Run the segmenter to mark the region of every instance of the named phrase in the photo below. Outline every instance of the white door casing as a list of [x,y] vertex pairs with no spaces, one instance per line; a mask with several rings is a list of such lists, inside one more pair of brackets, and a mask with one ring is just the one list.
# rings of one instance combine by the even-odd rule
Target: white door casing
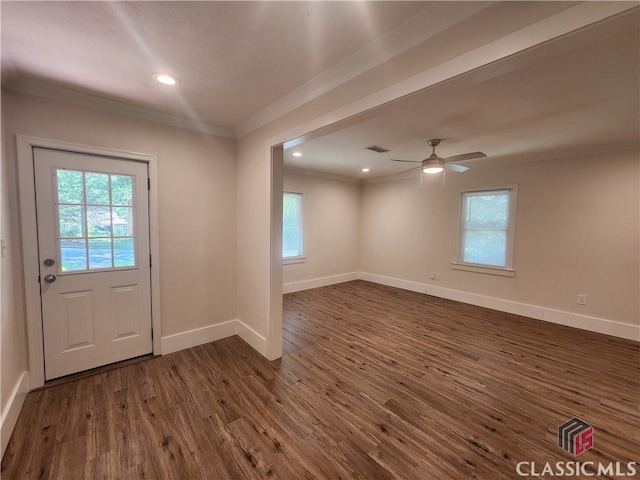
[[[38,147],[78,154],[101,157],[105,160],[123,161],[140,166],[147,170],[152,188],[147,192],[145,173],[144,188],[139,188],[148,198],[149,224],[142,235],[146,235],[145,244],[150,246],[151,258],[145,252],[147,262],[141,262],[140,255],[136,256],[136,266],[145,264],[147,269],[152,256],[154,265],[146,275],[146,289],[151,295],[150,321],[144,320],[153,327],[153,339],[151,344],[146,339],[144,350],[149,353],[151,347],[154,354],[161,355],[160,315],[158,218],[157,203],[157,168],[154,155],[77,144],[29,136],[17,135],[18,170],[24,275],[28,337],[30,385],[32,389],[43,385],[45,380],[43,320],[44,313],[41,302],[39,280],[42,266],[42,278],[49,273],[43,263],[46,257],[39,258],[36,216],[36,194],[34,180],[34,154]],[[135,320],[130,314],[141,292],[132,287],[136,283],[129,278],[109,287],[109,300],[98,300],[108,304],[108,308],[92,306],[91,310],[106,311],[109,316],[121,319],[116,326],[115,342],[120,348],[138,335],[133,333]],[[43,294],[54,292],[53,286],[57,285],[59,292],[66,294],[65,303],[71,313],[86,309],[89,298],[81,299],[88,288],[78,290],[79,294],[72,294],[74,286],[68,283],[66,290],[60,276],[56,274],[59,263],[56,257],[56,265],[52,268],[57,281],[43,287]],[[82,335],[70,336],[66,333],[59,345],[66,341],[68,345],[63,350],[79,351],[90,350],[87,339],[81,339]],[[130,273],[133,269],[129,269],[99,272],[108,284],[107,278],[123,272]],[[101,359],[99,363],[118,361],[118,356],[110,356],[103,352],[95,357]],[[138,347],[124,346],[126,357],[140,355]],[[76,273],[61,276],[66,280],[73,276],[72,283],[83,277],[88,278],[91,274]],[[59,375],[50,373],[47,367],[47,379]],[[97,170],[84,164],[84,171]],[[49,203],[53,203],[51,190]],[[102,334],[97,330],[91,334]],[[69,360],[72,365],[77,360]]]
[[33,151],[35,177],[43,332],[46,380],[146,354],[152,352],[147,170],[146,163],[35,147]]

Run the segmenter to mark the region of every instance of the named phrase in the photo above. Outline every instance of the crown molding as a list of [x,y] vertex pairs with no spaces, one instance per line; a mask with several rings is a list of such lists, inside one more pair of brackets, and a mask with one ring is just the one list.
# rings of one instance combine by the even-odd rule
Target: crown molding
[[2,87],[5,89],[68,103],[79,106],[91,108],[102,111],[124,115],[142,120],[190,130],[226,138],[236,138],[233,130],[209,124],[204,122],[146,108],[119,101],[82,92],[36,80],[19,77],[8,82]]

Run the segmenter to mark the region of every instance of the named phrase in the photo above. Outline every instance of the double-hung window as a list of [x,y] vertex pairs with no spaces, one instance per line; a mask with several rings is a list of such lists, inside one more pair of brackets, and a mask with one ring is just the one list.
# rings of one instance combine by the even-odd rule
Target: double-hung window
[[301,193],[284,192],[283,197],[283,227],[282,256],[286,263],[293,263],[304,260],[303,251],[303,225],[302,221],[303,213],[303,197]]
[[515,214],[517,194],[517,187],[513,185],[494,189],[466,190],[461,192],[461,202],[458,259],[452,264],[452,268],[509,276],[514,276],[513,263],[513,254],[515,223]]

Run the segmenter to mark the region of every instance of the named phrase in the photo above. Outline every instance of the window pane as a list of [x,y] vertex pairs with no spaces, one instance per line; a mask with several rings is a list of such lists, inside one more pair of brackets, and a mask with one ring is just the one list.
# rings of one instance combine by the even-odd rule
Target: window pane
[[295,227],[284,227],[283,238],[283,257],[297,256],[301,255],[300,246],[300,234],[299,230]]
[[283,257],[287,257],[302,256],[302,194],[285,193],[283,196]]
[[508,227],[509,209],[509,192],[495,192],[484,194],[465,194],[465,217],[464,215],[465,228],[486,228],[505,229]]
[[109,237],[111,234],[111,228],[110,207],[104,207],[86,206],[87,214],[87,228],[89,237]]
[[506,267],[506,254],[507,232],[503,230],[483,230],[466,230],[463,235],[463,261],[468,263],[483,264],[502,267]]
[[83,187],[83,173],[79,171],[75,171],[58,169],[56,172],[57,179],[58,197],[58,203],[77,204],[81,204],[84,202]]
[[85,177],[87,204],[98,205],[109,205],[109,174],[90,173],[86,173]]
[[133,208],[129,207],[114,207],[112,216],[113,228],[113,236],[117,237],[126,236],[133,236]]
[[60,205],[58,209],[59,213],[59,220],[60,238],[67,238],[82,237],[84,236],[85,228],[84,207],[78,206]]
[[106,268],[112,268],[112,260],[111,239],[106,238],[104,239],[93,239],[89,240],[89,268],[90,270]]
[[125,176],[111,175],[111,186],[112,204],[119,206],[128,206],[132,205],[133,191],[133,177],[129,176]]
[[85,240],[72,240],[64,239],[60,241],[61,245],[61,269],[63,272],[67,272],[87,269],[86,242]]
[[60,241],[60,272],[72,272],[102,270],[136,266],[135,253],[133,190],[133,176],[66,170],[56,170],[57,185],[59,237]]
[[114,267],[131,267],[135,266],[135,253],[134,238],[119,238],[113,240],[114,250]]

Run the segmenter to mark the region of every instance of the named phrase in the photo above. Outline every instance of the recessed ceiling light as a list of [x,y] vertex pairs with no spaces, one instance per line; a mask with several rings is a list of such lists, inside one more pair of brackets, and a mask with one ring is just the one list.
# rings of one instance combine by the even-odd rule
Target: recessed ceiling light
[[295,157],[301,157],[302,155],[302,153],[300,152],[293,152],[293,154],[291,154]]
[[154,73],[153,78],[162,84],[171,86],[176,84],[179,83],[179,79],[176,77],[172,75],[165,73]]
[[368,168],[363,168],[362,171],[363,172],[367,173],[368,172],[371,170]]

